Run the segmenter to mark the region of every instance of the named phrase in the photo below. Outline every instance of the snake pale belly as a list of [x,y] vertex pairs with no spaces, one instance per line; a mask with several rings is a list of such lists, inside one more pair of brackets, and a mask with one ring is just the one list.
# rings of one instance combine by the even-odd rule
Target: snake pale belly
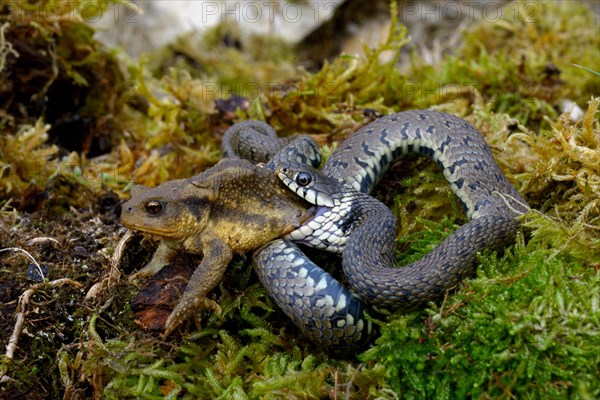
[[[291,240],[311,246],[342,253],[344,272],[357,296],[378,311],[388,311],[414,308],[437,298],[473,271],[478,251],[499,249],[513,240],[519,225],[516,217],[528,209],[527,203],[507,180],[497,165],[485,140],[475,128],[460,118],[432,110],[418,110],[398,113],[381,118],[365,126],[342,143],[319,172],[294,162],[290,163],[280,154],[276,163],[281,178],[297,193],[320,208],[317,215],[303,227],[257,251],[254,256],[256,269],[262,282],[277,302],[307,335],[334,353],[343,353],[368,341],[372,333],[371,324],[364,317],[364,308],[355,295],[346,291],[333,278],[310,261]],[[393,260],[395,221],[388,208],[368,195],[383,174],[396,160],[410,153],[417,153],[431,158],[438,164],[470,220],[423,259],[402,268],[395,268]],[[294,179],[301,173],[308,174],[316,185],[307,188]]]

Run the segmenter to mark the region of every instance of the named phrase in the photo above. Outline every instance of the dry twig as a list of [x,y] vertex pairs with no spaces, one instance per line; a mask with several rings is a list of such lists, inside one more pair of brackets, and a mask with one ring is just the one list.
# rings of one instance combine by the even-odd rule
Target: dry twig
[[20,297],[17,307],[16,323],[12,334],[6,347],[6,351],[5,355],[8,360],[12,360],[17,347],[19,337],[22,330],[25,319],[26,308],[31,298],[35,292],[42,288],[49,287],[57,287],[65,285],[70,285],[76,288],[79,288],[83,286],[82,284],[69,278],[62,278],[46,283],[39,283],[34,285],[23,293]]

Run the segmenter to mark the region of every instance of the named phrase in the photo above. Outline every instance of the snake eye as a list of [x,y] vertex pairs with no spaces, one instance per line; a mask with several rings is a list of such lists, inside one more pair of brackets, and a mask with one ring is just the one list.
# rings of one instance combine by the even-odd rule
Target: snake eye
[[312,179],[311,175],[309,173],[305,172],[301,172],[297,175],[296,179],[296,183],[301,186],[306,186],[311,183]]
[[160,202],[156,200],[150,200],[144,204],[144,208],[147,213],[151,215],[155,215],[159,214],[162,210],[164,205]]

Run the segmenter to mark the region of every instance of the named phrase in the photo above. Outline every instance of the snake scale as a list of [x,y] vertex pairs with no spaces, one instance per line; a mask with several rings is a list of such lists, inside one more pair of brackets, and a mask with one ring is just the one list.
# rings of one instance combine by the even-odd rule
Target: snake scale
[[[267,167],[273,169],[288,187],[316,207],[315,216],[302,227],[256,251],[253,258],[259,278],[276,302],[306,335],[332,354],[341,355],[354,351],[370,341],[374,333],[372,324],[364,315],[367,305],[380,312],[413,309],[438,298],[473,271],[478,251],[501,249],[513,240],[520,225],[516,217],[529,210],[526,201],[513,187],[498,167],[486,142],[478,130],[459,117],[432,110],[412,110],[385,116],[361,128],[340,145],[319,171],[314,168],[319,162],[302,155],[304,151],[288,140],[276,139],[274,131],[267,124],[247,120],[230,128],[224,138],[223,150],[226,156],[238,156],[262,162],[269,160]],[[416,153],[433,159],[438,165],[457,197],[469,220],[422,259],[398,269],[394,264],[395,218],[386,206],[368,195],[388,168],[399,159],[411,153]],[[342,267],[353,291],[348,291],[330,275],[307,258],[296,243],[342,254]]]

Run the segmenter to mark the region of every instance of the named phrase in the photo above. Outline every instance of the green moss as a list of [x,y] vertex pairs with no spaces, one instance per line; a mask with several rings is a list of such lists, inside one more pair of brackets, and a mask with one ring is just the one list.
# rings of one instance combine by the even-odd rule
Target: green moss
[[600,319],[600,277],[594,269],[582,265],[567,255],[554,258],[551,250],[541,249],[538,243],[525,245],[521,243],[503,256],[490,255],[481,257],[477,277],[461,284],[457,293],[445,299],[441,306],[432,306],[425,315],[420,313],[396,317],[382,327],[382,335],[374,347],[361,356],[362,361],[383,364],[392,388],[406,398],[451,398],[478,397],[495,398],[505,396],[520,398],[596,398],[600,393],[600,334],[598,330]]

